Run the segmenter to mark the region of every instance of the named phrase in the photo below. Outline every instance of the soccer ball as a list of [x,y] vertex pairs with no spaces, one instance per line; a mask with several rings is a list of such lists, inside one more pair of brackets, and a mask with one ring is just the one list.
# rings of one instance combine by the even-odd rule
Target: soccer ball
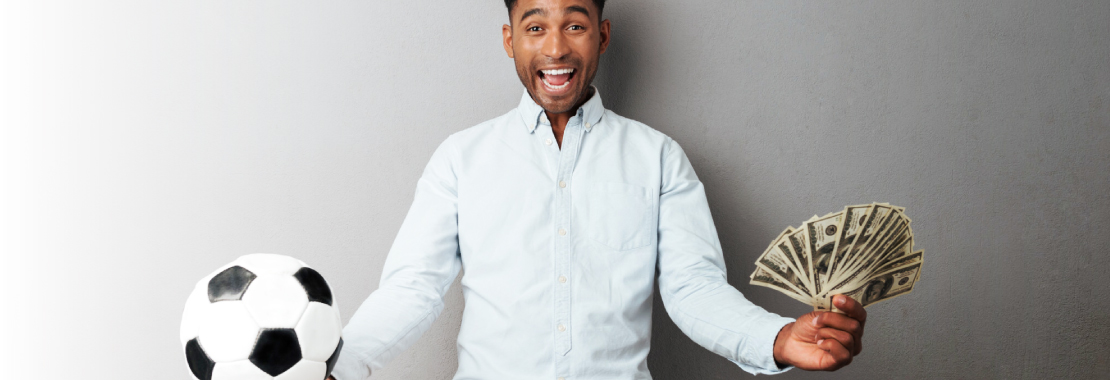
[[331,372],[342,346],[340,314],[329,287],[322,276],[299,260],[287,256],[261,253],[242,256],[200,280],[186,302],[183,314],[180,337],[188,366],[195,379],[202,380],[324,380]]

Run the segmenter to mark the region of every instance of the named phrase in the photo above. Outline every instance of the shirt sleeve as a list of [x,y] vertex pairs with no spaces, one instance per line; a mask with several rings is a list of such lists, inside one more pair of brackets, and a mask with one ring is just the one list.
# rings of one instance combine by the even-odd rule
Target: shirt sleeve
[[774,341],[781,328],[794,320],[767,311],[749,301],[735,288],[728,284],[721,246],[710,212],[704,190],[685,154],[675,141],[668,139],[663,155],[658,234],[658,252],[659,288],[666,311],[679,328],[695,342],[737,364],[744,370],[753,374],[771,374],[783,372],[791,368],[778,368],[773,357]]
[[449,138],[436,149],[418,182],[413,202],[388,254],[379,286],[363,303],[352,317],[343,331],[344,345],[332,373],[337,380],[359,380],[368,378],[373,370],[377,370],[410,346],[428,329],[443,310],[443,297],[459,273],[461,265],[458,242],[457,207],[457,179],[452,163],[457,154]]

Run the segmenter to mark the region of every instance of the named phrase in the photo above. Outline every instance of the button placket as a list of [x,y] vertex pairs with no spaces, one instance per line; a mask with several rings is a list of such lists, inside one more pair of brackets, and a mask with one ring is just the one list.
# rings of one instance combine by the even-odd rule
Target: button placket
[[[556,231],[555,247],[554,290],[555,299],[553,319],[556,356],[556,370],[560,373],[568,373],[570,366],[566,356],[572,348],[571,331],[571,289],[567,282],[571,267],[574,226],[571,225],[572,195],[570,191],[556,191],[555,227]],[[581,144],[583,130],[580,116],[569,121],[563,137],[563,146],[559,153],[558,168],[556,178],[556,184],[559,190],[565,189],[572,175]]]

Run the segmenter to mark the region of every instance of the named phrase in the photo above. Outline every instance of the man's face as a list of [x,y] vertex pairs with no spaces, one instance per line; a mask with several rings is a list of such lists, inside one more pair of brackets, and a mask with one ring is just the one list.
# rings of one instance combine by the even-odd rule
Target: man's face
[[591,0],[518,0],[510,15],[512,25],[503,25],[503,42],[507,55],[514,59],[517,73],[533,100],[550,113],[567,113],[586,100],[590,85],[596,73],[600,55],[606,50],[609,40],[609,20],[600,21],[600,12]]

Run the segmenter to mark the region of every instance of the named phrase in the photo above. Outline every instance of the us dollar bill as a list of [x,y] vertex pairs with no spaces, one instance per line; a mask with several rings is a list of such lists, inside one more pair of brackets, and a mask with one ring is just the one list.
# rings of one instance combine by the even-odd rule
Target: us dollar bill
[[[763,260],[765,256],[771,254],[770,251],[776,248],[776,244],[788,234],[796,230],[792,227],[788,226],[784,231],[779,234],[768,246],[760,256],[757,260],[757,262]],[[751,276],[755,276],[754,271]]]
[[[883,273],[898,268],[914,264],[923,262],[923,250],[919,250],[912,253],[907,254],[897,259],[892,260],[880,267],[874,270],[875,273]],[[912,244],[905,244],[907,251]]]
[[861,303],[865,307],[909,293],[913,288],[919,278],[922,262],[899,268],[874,276],[854,290],[845,294]]
[[832,273],[836,272],[836,268],[845,264],[846,258],[846,254],[854,241],[858,232],[861,230],[868,215],[872,214],[873,204],[861,205],[847,206],[844,211],[843,223],[838,231],[837,240],[834,247],[834,253],[830,256],[827,264],[826,277],[822,280],[826,283],[830,282],[827,273]]
[[804,248],[810,252],[811,264],[811,275],[814,279],[814,294],[822,294],[822,286],[828,278],[830,260],[835,248],[836,239],[844,219],[844,212],[826,214],[828,215],[804,223]]
[[893,210],[888,215],[881,232],[877,234],[865,245],[854,261],[850,261],[836,277],[833,281],[840,281],[849,276],[868,268],[872,268],[886,258],[890,245],[908,237],[909,225],[909,220],[902,217],[902,211]]
[[[800,275],[801,273],[798,269],[793,266],[791,257],[786,256],[790,253],[785,253],[777,247],[782,243],[775,243],[772,248],[764,252],[758,260],[756,265],[776,275],[783,281],[795,288],[801,293],[808,293],[806,283]],[[780,239],[775,242],[781,242],[785,239]]]
[[[868,216],[864,221],[857,235],[848,248],[844,258],[844,262],[835,269],[836,277],[843,277],[847,271],[843,268],[847,268],[864,257],[869,251],[866,250],[870,243],[878,234],[882,232],[889,221],[888,217],[893,210],[892,206],[884,204],[877,203],[873,204]],[[840,278],[829,279],[835,281]]]
[[780,242],[779,248],[793,256],[798,264],[799,271],[799,275],[807,281],[808,287],[812,294],[816,294],[813,273],[813,259],[805,247],[804,229],[797,229],[784,237]]
[[796,229],[787,226],[757,259],[756,269],[749,278],[753,284],[778,290],[799,301],[813,306],[815,310],[837,311],[831,304],[831,295],[845,294],[856,299],[866,306],[911,292],[919,277],[923,260],[923,250],[914,250],[914,235],[911,227],[912,221],[905,213],[905,208],[884,203],[872,203],[864,205],[846,206],[840,211],[812,217],[805,221]]
[[[912,264],[916,262],[920,262],[923,251],[917,251],[915,260],[912,253],[904,257],[881,264],[882,266],[873,270],[858,270],[842,277],[841,279],[829,286],[827,293],[832,293],[843,292],[857,288],[864,281],[868,280],[869,277],[875,273],[881,273],[899,267]],[[905,241],[899,249],[904,250],[907,252],[912,248],[912,241]]]
[[810,304],[811,300],[807,293],[795,288],[762,267],[757,267],[756,271],[752,274],[750,283],[754,285],[761,286],[777,290],[803,303]]
[[888,242],[876,249],[877,253],[873,255],[873,259],[868,260],[856,268],[856,271],[868,273],[876,273],[882,271],[882,267],[887,267],[892,262],[896,262],[903,257],[912,253],[913,249],[913,236],[908,224],[904,228],[900,229],[899,233]]

